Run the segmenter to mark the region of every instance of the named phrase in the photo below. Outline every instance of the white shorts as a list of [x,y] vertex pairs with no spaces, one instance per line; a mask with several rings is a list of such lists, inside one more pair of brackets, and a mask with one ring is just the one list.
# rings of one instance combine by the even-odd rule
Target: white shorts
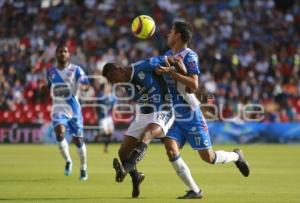
[[107,116],[109,117],[106,117],[102,119],[99,120],[99,127],[100,131],[104,133],[105,134],[109,134],[113,132],[114,130],[114,124],[113,120],[111,116]]
[[158,111],[160,112],[155,112],[148,114],[141,114],[137,115],[137,116],[131,124],[125,134],[125,135],[134,137],[138,139],[138,141],[141,137],[142,132],[143,132],[147,125],[153,123],[157,124],[162,127],[163,133],[159,138],[164,137],[167,133],[169,129],[172,125],[175,119],[174,114],[170,111]]

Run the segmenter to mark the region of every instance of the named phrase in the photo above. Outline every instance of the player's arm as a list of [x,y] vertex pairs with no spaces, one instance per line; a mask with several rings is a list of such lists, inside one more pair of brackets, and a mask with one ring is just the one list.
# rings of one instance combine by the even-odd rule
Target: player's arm
[[41,93],[45,93],[49,91],[51,88],[51,84],[50,77],[47,71],[46,78],[47,82],[39,83],[39,90]]
[[186,75],[187,74],[187,70],[181,58],[177,57],[174,57],[171,56],[167,57],[167,62],[170,63],[166,65],[169,66],[173,66],[176,70],[179,73],[183,75]]
[[76,79],[77,81],[80,85],[80,91],[88,91],[90,86],[90,84],[86,74],[84,72],[81,67],[78,67],[76,70]]
[[198,75],[195,74],[191,75],[183,75],[174,71],[175,70],[171,70],[169,73],[172,77],[175,80],[180,82],[190,89],[190,91],[194,92],[198,87]]
[[173,62],[171,59],[175,57],[168,57],[168,61],[169,61],[171,66],[172,64],[176,69],[178,71],[176,71],[170,66],[165,66],[167,67],[160,66],[156,72],[160,73],[160,74],[164,73],[168,74],[175,80],[181,83],[187,87],[186,91],[190,93],[195,91],[198,87],[198,79],[199,69],[197,65],[197,58],[196,58],[192,56],[188,59],[187,64],[188,62],[188,67],[186,68],[183,61],[175,58]]
[[158,67],[159,65],[163,66],[167,66],[168,65],[167,61],[167,57],[163,56],[157,56],[155,57],[151,57],[144,60],[142,60],[132,64],[132,66],[135,72],[143,71],[146,72],[150,72],[155,71]]

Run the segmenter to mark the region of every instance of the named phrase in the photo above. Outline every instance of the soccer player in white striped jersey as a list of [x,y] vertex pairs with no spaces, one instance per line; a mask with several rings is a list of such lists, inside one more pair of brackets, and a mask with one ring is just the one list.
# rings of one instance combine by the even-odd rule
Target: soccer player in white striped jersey
[[188,186],[189,190],[184,196],[178,197],[181,199],[187,199],[202,198],[203,194],[201,190],[194,181],[189,169],[183,160],[180,155],[179,148],[183,147],[187,140],[193,149],[197,150],[202,160],[211,164],[223,164],[231,162],[234,162],[242,174],[246,177],[249,175],[249,169],[248,164],[244,158],[241,150],[236,149],[231,152],[223,151],[224,150],[214,151],[212,148],[208,127],[200,109],[200,104],[194,93],[198,86],[198,75],[200,74],[198,57],[196,53],[186,46],[192,37],[192,26],[183,21],[175,21],[168,36],[167,42],[169,47],[171,48],[165,55],[169,57],[172,56],[174,60],[173,64],[175,63],[182,64],[180,71],[174,71],[172,67],[160,67],[156,72],[164,76],[170,90],[175,111],[175,119],[174,123],[163,140],[169,159],[181,180]]
[[87,163],[86,146],[83,137],[83,119],[80,104],[78,98],[78,90],[79,88],[84,91],[88,89],[89,83],[85,74],[81,67],[70,63],[70,53],[67,45],[62,41],[57,47],[56,52],[57,64],[49,69],[48,68],[47,74],[48,86],[51,90],[52,104],[52,110],[51,114],[52,118],[52,122],[56,136],[56,139],[62,156],[66,162],[64,174],[67,176],[71,175],[72,171],[72,160],[69,151],[69,145],[65,138],[65,133],[71,133],[74,142],[77,148],[77,152],[80,159],[80,180],[88,180],[87,167]]

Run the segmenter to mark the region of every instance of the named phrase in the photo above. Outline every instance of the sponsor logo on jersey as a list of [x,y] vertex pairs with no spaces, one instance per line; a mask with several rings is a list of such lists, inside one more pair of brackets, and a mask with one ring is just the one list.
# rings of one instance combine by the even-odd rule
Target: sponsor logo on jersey
[[138,73],[138,76],[142,81],[145,77],[145,73],[142,71]]
[[197,130],[197,127],[193,127],[192,126],[191,131],[193,131],[193,132]]
[[72,72],[70,71],[69,70],[66,74],[66,76],[71,77],[72,76]]

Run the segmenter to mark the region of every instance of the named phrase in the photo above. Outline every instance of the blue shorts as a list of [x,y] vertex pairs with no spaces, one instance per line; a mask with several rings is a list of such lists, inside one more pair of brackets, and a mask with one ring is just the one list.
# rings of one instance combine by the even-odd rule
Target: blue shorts
[[74,117],[70,118],[65,115],[60,115],[54,114],[52,122],[53,127],[55,128],[56,126],[61,124],[65,126],[66,128],[66,133],[68,133],[73,136],[80,137],[84,136],[83,135],[83,121],[82,116],[76,117]]
[[188,112],[184,114],[181,114],[181,116],[176,118],[174,123],[167,133],[167,137],[168,137],[174,140],[178,143],[179,147],[182,148],[186,142],[187,141],[190,143],[191,147],[195,150],[200,150],[205,149],[212,148],[210,137],[207,125],[200,109],[200,107],[193,112]]

